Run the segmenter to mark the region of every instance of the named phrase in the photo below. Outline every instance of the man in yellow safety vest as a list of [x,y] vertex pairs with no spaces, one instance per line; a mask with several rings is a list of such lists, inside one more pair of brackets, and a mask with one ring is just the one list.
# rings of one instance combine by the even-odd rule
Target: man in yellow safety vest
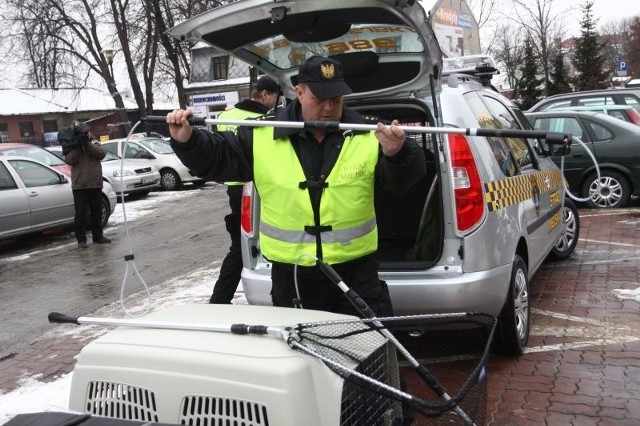
[[[425,163],[418,146],[407,138],[395,119],[389,127],[379,122],[375,131],[339,131],[336,126],[314,126],[306,128],[240,126],[231,140],[222,132],[208,132],[192,128],[188,121],[191,111],[175,110],[166,117],[172,139],[171,143],[180,159],[197,174],[209,180],[230,180],[253,181],[260,196],[260,250],[272,264],[272,301],[275,306],[295,306],[355,315],[362,315],[347,299],[341,290],[328,279],[318,265],[316,258],[332,266],[344,283],[357,292],[378,316],[393,315],[392,307],[386,283],[379,279],[375,254],[377,250],[377,229],[374,207],[374,191],[383,190],[401,192],[419,180],[425,174]],[[330,57],[312,56],[300,65],[295,90],[296,98],[274,116],[275,121],[312,122],[316,121],[366,124],[361,115],[343,105],[343,96],[351,93],[340,62]]]

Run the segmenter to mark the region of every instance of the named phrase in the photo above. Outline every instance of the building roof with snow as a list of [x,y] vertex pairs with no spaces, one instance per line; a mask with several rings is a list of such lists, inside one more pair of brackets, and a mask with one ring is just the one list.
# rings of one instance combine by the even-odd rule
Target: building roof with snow
[[[0,116],[25,115],[38,115],[64,113],[96,111],[112,111],[116,109],[114,101],[110,93],[91,88],[32,89],[25,89],[9,88],[0,90]],[[137,105],[133,100],[122,97],[126,109],[137,110]]]

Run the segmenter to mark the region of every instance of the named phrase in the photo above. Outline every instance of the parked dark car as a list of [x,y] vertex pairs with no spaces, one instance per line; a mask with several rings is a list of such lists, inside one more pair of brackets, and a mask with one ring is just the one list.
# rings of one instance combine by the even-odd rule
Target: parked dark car
[[[565,156],[564,167],[564,175],[567,180],[572,193],[582,198],[588,198],[587,205],[596,208],[624,207],[629,202],[631,195],[640,195],[640,127],[607,115],[595,112],[551,110],[545,112],[525,113],[535,129],[568,132],[583,142],[593,154],[600,169],[600,177],[598,181],[595,165],[583,146],[575,140],[571,147],[571,153]],[[561,161],[561,155],[553,155],[553,159],[558,165]]]
[[640,107],[640,88],[634,89],[606,89],[564,93],[550,96],[543,99],[530,108],[527,112],[536,112],[573,106],[613,105],[628,105]]

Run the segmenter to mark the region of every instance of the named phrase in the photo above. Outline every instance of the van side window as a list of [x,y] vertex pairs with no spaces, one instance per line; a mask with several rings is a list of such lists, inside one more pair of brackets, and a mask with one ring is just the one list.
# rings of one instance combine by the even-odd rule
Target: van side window
[[[510,138],[508,137],[504,139],[509,155],[513,160],[516,166],[517,172],[534,169],[533,162],[534,157],[530,151],[530,146],[525,138]],[[509,108],[497,99],[486,95],[481,98],[494,116],[497,116],[499,121],[502,126],[497,128],[519,130],[522,128]]]

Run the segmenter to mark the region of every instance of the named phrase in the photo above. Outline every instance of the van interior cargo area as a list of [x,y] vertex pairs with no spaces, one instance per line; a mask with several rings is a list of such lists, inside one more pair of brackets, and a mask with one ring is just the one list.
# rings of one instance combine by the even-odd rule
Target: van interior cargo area
[[[375,193],[375,206],[379,237],[378,256],[381,270],[425,269],[435,264],[441,255],[443,236],[443,219],[441,193],[438,189],[437,152],[438,146],[436,133],[408,133],[407,136],[415,141],[420,146],[425,157],[427,172],[419,181],[402,193],[392,193],[380,190]],[[420,103],[409,102],[402,103],[360,106],[349,105],[372,122],[380,121],[387,124],[396,118],[402,126],[434,126],[433,115],[426,105]]]

